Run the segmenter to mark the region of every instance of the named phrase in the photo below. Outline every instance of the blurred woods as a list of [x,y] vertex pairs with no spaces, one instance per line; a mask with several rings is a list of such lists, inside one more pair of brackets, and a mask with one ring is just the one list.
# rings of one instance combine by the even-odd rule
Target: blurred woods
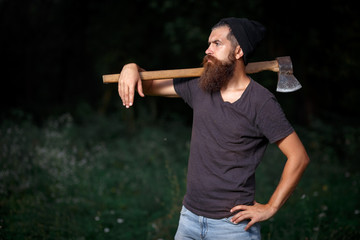
[[[360,114],[359,83],[356,70],[360,62],[360,32],[358,13],[353,1],[330,0],[325,2],[305,0],[285,1],[246,0],[242,1],[224,0],[199,1],[169,0],[98,1],[42,0],[23,1],[17,0],[0,0],[0,55],[2,59],[1,117],[8,117],[19,111],[31,114],[40,123],[50,115],[69,112],[75,115],[93,109],[103,113],[122,111],[116,85],[103,85],[101,75],[120,72],[124,63],[135,62],[147,70],[192,67],[199,67],[207,45],[207,39],[211,28],[219,19],[229,16],[246,17],[260,21],[268,28],[267,36],[251,60],[271,60],[276,57],[290,55],[293,61],[295,75],[303,85],[303,89],[298,92],[289,94],[276,94],[291,120],[299,124],[309,124],[314,118],[333,119],[343,118],[348,120]],[[150,113],[148,117],[154,119],[175,113],[184,114],[186,119],[192,118],[181,101],[149,98],[149,101],[138,101],[135,110],[128,111],[125,115],[135,118],[141,117],[139,111]],[[275,93],[277,75],[273,73],[262,73],[253,77]]]

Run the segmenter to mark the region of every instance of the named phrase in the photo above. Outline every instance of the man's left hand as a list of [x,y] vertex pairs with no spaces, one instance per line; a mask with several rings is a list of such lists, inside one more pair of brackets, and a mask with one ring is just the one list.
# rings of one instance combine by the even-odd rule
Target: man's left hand
[[237,213],[232,217],[231,221],[236,224],[244,220],[245,220],[249,219],[250,221],[245,228],[245,230],[248,230],[251,226],[257,222],[265,221],[266,220],[272,217],[277,211],[276,209],[272,207],[268,204],[261,204],[256,202],[255,201],[253,206],[242,205],[238,205],[234,207],[230,210],[230,212],[234,212],[241,211]]

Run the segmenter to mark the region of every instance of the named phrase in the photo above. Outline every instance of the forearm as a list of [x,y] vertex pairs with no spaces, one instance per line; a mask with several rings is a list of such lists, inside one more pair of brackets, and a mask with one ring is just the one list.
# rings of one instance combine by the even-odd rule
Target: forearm
[[173,83],[173,79],[163,79],[159,80],[150,80],[142,81],[142,85],[143,89],[145,95],[152,96],[174,97],[178,97],[175,90]]
[[264,221],[272,217],[277,212],[290,196],[296,187],[309,162],[309,159],[305,149],[300,140],[295,132],[278,142],[277,145],[287,158],[287,160],[279,183],[267,204],[260,204],[255,202],[253,206],[241,205],[236,206],[231,209],[231,213],[239,211],[232,217],[231,222],[238,223],[246,219],[252,219],[246,226],[245,230],[249,229],[253,224],[260,221]]
[[270,199],[268,203],[273,210],[277,212],[284,204],[291,195],[295,189],[299,182],[309,162],[306,153],[302,156],[297,158],[289,158],[286,163],[279,183],[276,189]]

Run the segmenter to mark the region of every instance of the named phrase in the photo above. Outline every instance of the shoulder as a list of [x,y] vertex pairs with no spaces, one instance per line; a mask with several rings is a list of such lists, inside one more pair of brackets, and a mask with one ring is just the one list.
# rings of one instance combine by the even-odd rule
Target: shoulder
[[198,83],[199,78],[178,78],[173,80],[174,87],[176,91],[178,94],[184,91],[193,91],[198,89],[199,88]]
[[274,97],[274,94],[271,92],[266,88],[260,84],[256,81],[252,79],[251,78],[252,85],[252,89],[253,93],[259,94],[257,96],[257,97],[264,98],[269,98]]
[[251,79],[251,83],[249,91],[249,100],[252,104],[256,104],[257,107],[262,108],[262,106],[270,100],[272,100],[276,101],[276,99],[273,93],[272,93],[266,88],[257,82],[255,80]]
[[182,99],[192,107],[193,105],[194,97],[196,100],[201,93],[198,83],[199,78],[184,78],[180,79],[174,79],[173,84],[176,92]]

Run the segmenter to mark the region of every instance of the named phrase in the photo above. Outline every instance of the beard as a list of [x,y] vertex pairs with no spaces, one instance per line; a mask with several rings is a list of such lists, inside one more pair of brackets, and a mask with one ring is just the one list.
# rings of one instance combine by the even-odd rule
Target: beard
[[[205,91],[210,93],[220,91],[222,87],[226,85],[233,76],[234,72],[236,59],[229,55],[229,62],[223,62],[210,55],[206,55],[203,60],[203,64],[204,70],[200,77],[199,84],[201,88]],[[212,62],[208,62],[209,59]]]

